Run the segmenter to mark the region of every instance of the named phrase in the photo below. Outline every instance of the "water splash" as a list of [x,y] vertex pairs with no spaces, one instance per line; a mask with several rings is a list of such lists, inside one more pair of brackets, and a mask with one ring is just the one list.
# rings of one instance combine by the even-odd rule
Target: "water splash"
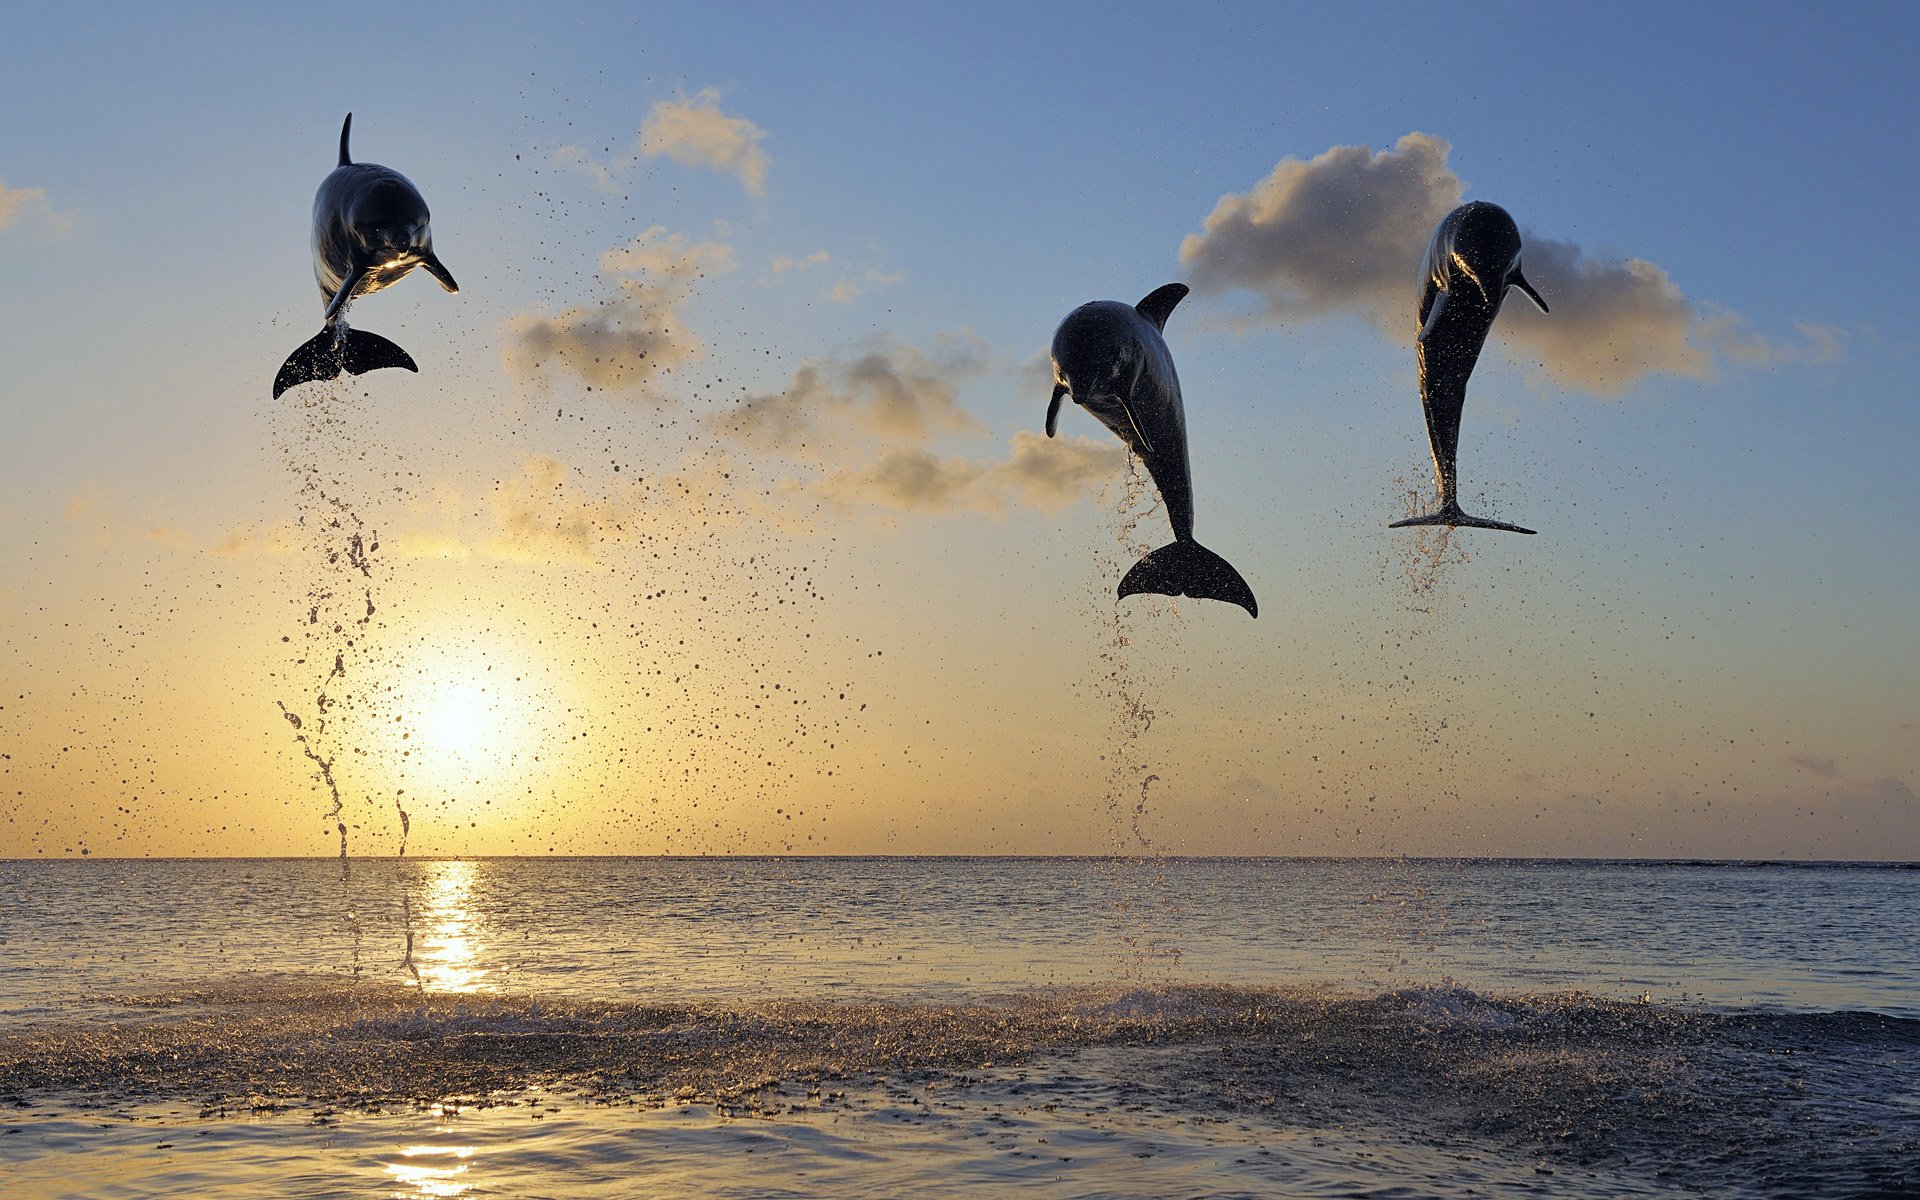
[[1120,497],[1110,511],[1111,542],[1095,550],[1095,577],[1101,581],[1096,605],[1108,638],[1097,654],[1098,672],[1093,689],[1109,712],[1102,800],[1109,830],[1110,851],[1100,869],[1116,910],[1127,917],[1119,966],[1124,978],[1140,980],[1160,978],[1179,964],[1180,950],[1164,943],[1161,917],[1177,905],[1168,888],[1163,856],[1150,833],[1151,785],[1159,780],[1146,757],[1146,739],[1160,713],[1135,663],[1135,622],[1170,618],[1170,606],[1149,595],[1113,600],[1113,583],[1140,557],[1153,549],[1138,533],[1140,525],[1160,510],[1159,497],[1137,456],[1129,455]]

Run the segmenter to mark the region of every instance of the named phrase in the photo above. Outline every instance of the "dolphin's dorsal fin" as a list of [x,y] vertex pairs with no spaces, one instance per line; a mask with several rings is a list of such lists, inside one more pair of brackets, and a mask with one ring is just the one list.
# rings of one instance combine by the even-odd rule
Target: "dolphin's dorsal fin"
[[1165,323],[1174,308],[1189,292],[1187,285],[1175,282],[1156,289],[1145,297],[1134,307],[1159,329],[1164,330]]
[[1442,289],[1437,291],[1424,324],[1417,336],[1417,341],[1424,343],[1437,325],[1446,303],[1449,294],[1447,290]]
[[339,154],[339,166],[351,165],[348,146],[352,114],[348,113],[344,121],[340,135]]
[[1046,415],[1045,427],[1046,435],[1050,438],[1055,436],[1058,418],[1063,398],[1068,392],[1066,385],[1056,382],[1053,389]]

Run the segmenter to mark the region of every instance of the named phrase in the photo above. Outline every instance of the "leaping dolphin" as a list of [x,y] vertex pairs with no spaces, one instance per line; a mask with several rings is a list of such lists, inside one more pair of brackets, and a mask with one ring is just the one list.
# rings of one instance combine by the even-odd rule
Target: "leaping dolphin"
[[429,209],[415,186],[398,172],[377,164],[351,162],[348,146],[351,118],[348,113],[341,129],[338,166],[322,181],[314,201],[312,241],[314,272],[325,308],[323,331],[295,350],[279,370],[273,385],[274,398],[298,384],[389,367],[419,370],[405,350],[378,335],[349,328],[343,319],[350,301],[392,285],[417,266],[427,269],[448,293],[458,292],[457,283],[432,250]]
[[1521,273],[1521,240],[1514,220],[1501,206],[1476,200],[1455,209],[1438,224],[1428,250],[1423,271],[1416,350],[1421,394],[1440,495],[1440,506],[1435,512],[1390,524],[1391,528],[1426,525],[1466,526],[1533,534],[1534,530],[1464,514],[1457,501],[1456,455],[1466,386],[1509,286],[1520,288],[1544,314],[1548,305]]
[[1216,599],[1240,605],[1257,618],[1257,602],[1248,584],[1228,562],[1193,539],[1193,513],[1189,461],[1182,398],[1173,360],[1161,332],[1168,315],[1190,289],[1172,282],[1152,292],[1133,307],[1117,301],[1094,301],[1074,309],[1060,324],[1051,343],[1054,385],[1046,417],[1046,435],[1054,437],[1063,396],[1069,396],[1097,418],[1143,460],[1163,499],[1176,540],[1145,555],[1127,573],[1118,587],[1118,597],[1146,593]]

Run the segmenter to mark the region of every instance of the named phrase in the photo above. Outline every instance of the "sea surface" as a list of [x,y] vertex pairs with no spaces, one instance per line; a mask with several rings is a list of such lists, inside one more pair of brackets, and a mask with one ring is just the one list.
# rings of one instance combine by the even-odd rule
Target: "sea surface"
[[1890,865],[1385,859],[611,858],[0,862],[0,1196],[54,1197],[1192,1196],[1920,1196],[1920,870]]

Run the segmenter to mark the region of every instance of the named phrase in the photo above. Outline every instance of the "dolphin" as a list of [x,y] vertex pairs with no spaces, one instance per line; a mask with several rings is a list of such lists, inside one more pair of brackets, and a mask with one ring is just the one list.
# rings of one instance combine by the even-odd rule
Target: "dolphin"
[[1118,587],[1118,597],[1146,593],[1216,599],[1240,605],[1257,618],[1257,602],[1248,584],[1226,560],[1194,540],[1190,470],[1182,397],[1173,361],[1162,334],[1166,318],[1189,290],[1184,284],[1170,282],[1132,306],[1116,301],[1094,301],[1077,307],[1058,325],[1051,347],[1054,383],[1045,423],[1047,436],[1054,437],[1063,397],[1068,395],[1120,438],[1144,462],[1163,499],[1176,540],[1145,555],[1127,573]]
[[457,293],[458,284],[433,253],[428,206],[412,183],[390,167],[351,161],[348,146],[352,114],[348,113],[341,129],[338,166],[321,182],[314,201],[312,241],[314,272],[324,307],[323,331],[296,349],[280,368],[273,385],[274,399],[297,384],[393,366],[417,372],[417,365],[401,347],[378,335],[348,328],[343,316],[352,300],[392,285],[418,265],[435,277],[446,292]]
[[1534,530],[1468,515],[1461,510],[1457,498],[1456,454],[1466,386],[1509,286],[1520,288],[1544,314],[1548,305],[1521,272],[1521,240],[1514,220],[1501,206],[1476,200],[1455,209],[1438,223],[1423,268],[1416,349],[1421,395],[1440,495],[1440,506],[1435,512],[1390,524],[1390,528],[1426,525],[1466,526],[1533,534]]

